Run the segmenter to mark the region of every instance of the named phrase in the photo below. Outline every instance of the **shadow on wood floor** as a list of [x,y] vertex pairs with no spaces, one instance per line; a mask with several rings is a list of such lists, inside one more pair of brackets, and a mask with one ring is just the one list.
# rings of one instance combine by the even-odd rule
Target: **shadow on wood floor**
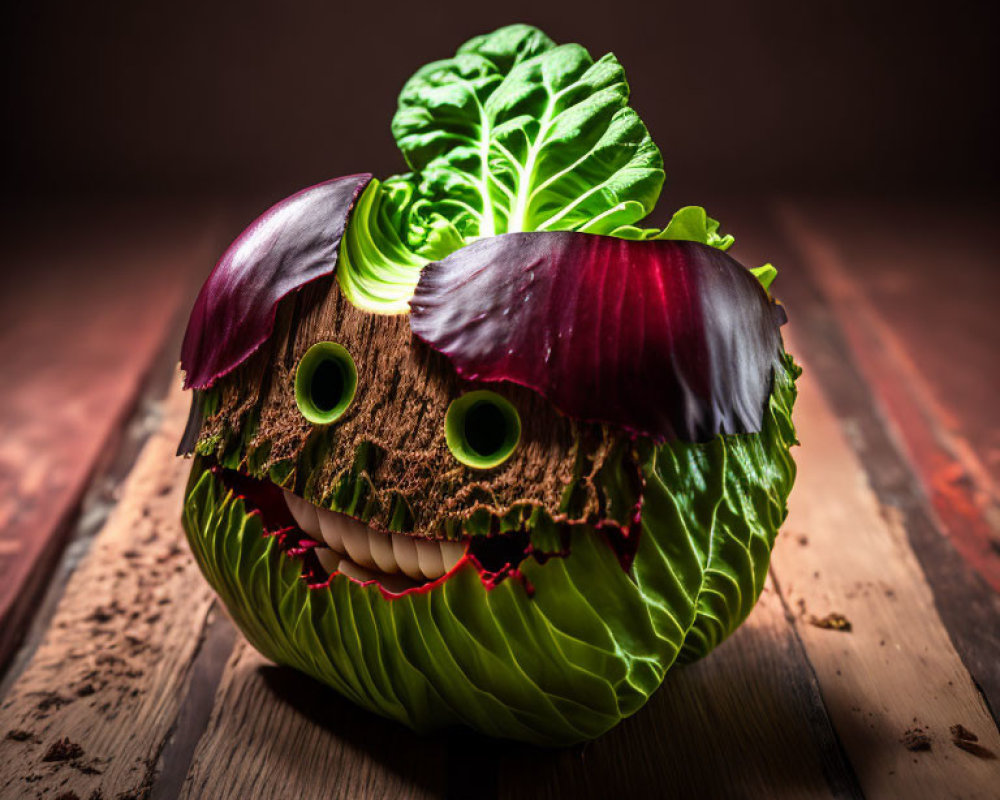
[[[627,798],[660,797],[667,787],[702,787],[706,796],[770,790],[785,796],[810,794],[852,797],[861,795],[823,710],[815,680],[808,671],[794,636],[777,637],[766,627],[766,618],[744,626],[712,655],[698,663],[674,669],[646,707],[599,740],[567,748],[549,749],[492,739],[468,730],[456,729],[425,738],[403,726],[360,709],[325,686],[290,668],[265,666],[257,671],[277,700],[288,703],[312,723],[325,728],[381,770],[389,770],[412,781],[420,772],[413,761],[435,749],[446,748],[445,796],[451,800],[465,798],[594,797],[613,786]],[[872,720],[869,737],[875,759],[880,748],[899,747],[898,738]],[[292,772],[308,768],[289,747],[287,768]],[[781,775],[786,786],[774,787],[774,775]],[[433,780],[421,788],[433,791]]]

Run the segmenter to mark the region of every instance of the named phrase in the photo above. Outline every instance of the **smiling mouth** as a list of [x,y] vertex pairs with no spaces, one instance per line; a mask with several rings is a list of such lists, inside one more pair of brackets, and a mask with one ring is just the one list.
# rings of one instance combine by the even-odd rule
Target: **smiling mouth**
[[319,507],[287,490],[282,490],[285,504],[300,530],[317,544],[313,551],[328,576],[338,572],[361,582],[376,581],[389,592],[400,593],[440,579],[452,571],[467,553],[468,541],[441,541],[419,538],[405,534],[378,531],[346,514]]
[[[207,466],[216,479],[245,504],[247,513],[261,517],[264,536],[276,538],[280,552],[302,561],[302,578],[312,589],[326,588],[339,576],[364,585],[377,585],[386,599],[432,590],[468,566],[477,573],[485,588],[492,589],[509,578],[520,582],[530,597],[535,589],[521,568],[527,558],[544,565],[549,559],[569,557],[571,523],[558,523],[555,529],[556,542],[549,537],[549,547],[539,548],[533,542],[527,518],[516,527],[467,535],[458,540],[378,529],[350,515],[316,505],[275,483],[209,462]],[[622,568],[628,573],[637,550],[641,503],[637,503],[630,525],[600,519],[585,526],[602,537],[614,552]]]
[[347,514],[318,506],[266,479],[254,478],[242,472],[210,463],[209,470],[234,496],[244,502],[248,513],[261,517],[265,536],[275,537],[281,552],[302,562],[302,577],[311,588],[322,589],[340,576],[365,585],[376,584],[387,599],[429,590],[448,580],[467,565],[473,569],[488,589],[509,577],[523,581],[529,592],[533,591],[518,567],[530,554],[537,559],[563,554],[537,552],[531,545],[528,531],[523,528],[502,534],[467,536],[459,540],[445,540],[417,534],[379,530]]

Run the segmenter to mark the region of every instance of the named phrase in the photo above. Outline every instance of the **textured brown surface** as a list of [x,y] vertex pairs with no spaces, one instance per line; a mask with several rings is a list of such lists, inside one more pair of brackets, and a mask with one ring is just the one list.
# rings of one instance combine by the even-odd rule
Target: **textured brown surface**
[[324,279],[305,289],[294,303],[283,304],[273,340],[230,378],[219,381],[224,394],[220,412],[206,421],[204,436],[238,430],[255,408],[261,420],[250,448],[271,444],[265,469],[286,459],[298,459],[305,447],[326,436],[326,431],[309,423],[297,409],[294,394],[294,370],[302,354],[317,341],[334,341],[348,348],[358,368],[358,390],[352,406],[329,432],[331,455],[313,475],[296,475],[296,487],[316,502],[327,496],[339,477],[354,464],[356,443],[367,441],[378,447],[379,457],[369,471],[373,493],[382,499],[370,525],[387,526],[393,493],[405,498],[413,515],[413,531],[434,535],[445,518],[482,508],[501,515],[517,502],[542,506],[556,517],[564,491],[573,484],[578,462],[582,464],[580,519],[598,511],[598,496],[591,479],[603,463],[616,437],[600,426],[577,424],[555,412],[549,404],[531,391],[515,387],[489,387],[508,398],[519,411],[522,423],[521,443],[507,462],[492,470],[475,471],[460,464],[448,451],[444,431],[445,412],[451,400],[477,385],[460,380],[444,358],[412,338],[406,315],[375,315],[357,309],[344,299],[336,282]]

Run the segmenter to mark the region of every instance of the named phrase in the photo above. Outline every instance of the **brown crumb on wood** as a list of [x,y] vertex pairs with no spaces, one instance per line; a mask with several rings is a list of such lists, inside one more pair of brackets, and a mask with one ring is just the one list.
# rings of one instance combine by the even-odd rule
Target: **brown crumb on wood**
[[37,741],[37,739],[33,733],[29,731],[21,729],[11,729],[6,733],[5,738],[8,740],[19,742]]
[[901,740],[906,749],[914,752],[919,751],[930,751],[932,746],[931,739],[928,734],[924,732],[922,728],[918,728],[909,729],[905,731]]
[[824,629],[835,630],[845,632],[851,632],[852,628],[852,623],[843,615],[835,612],[826,615],[825,617],[818,618],[814,616],[810,617],[809,622],[813,626]]
[[48,691],[36,693],[43,698],[38,703],[36,707],[39,711],[46,712],[53,708],[59,709],[63,706],[73,702],[73,698],[64,697],[55,692]]
[[998,756],[990,749],[978,744],[978,736],[970,731],[961,724],[956,724],[951,727],[952,743],[957,747],[979,758],[990,760],[995,760]]
[[953,744],[957,747],[977,757],[988,760],[993,760],[997,759],[997,755],[991,750],[977,743],[970,741],[958,739],[953,739]]
[[71,766],[83,774],[88,775],[98,775],[102,774],[102,770],[95,766],[96,762],[87,763],[80,760],[75,760],[69,765]]
[[96,606],[89,616],[85,618],[85,621],[92,621],[101,624],[109,622],[118,614],[120,610],[117,606],[117,603],[113,603],[112,605],[107,607],[100,605]]
[[978,742],[978,736],[970,731],[960,724],[951,726],[950,731],[953,739],[974,742]]
[[66,737],[53,743],[43,757],[43,762],[64,762],[79,758],[84,755],[84,750],[79,744],[72,742]]

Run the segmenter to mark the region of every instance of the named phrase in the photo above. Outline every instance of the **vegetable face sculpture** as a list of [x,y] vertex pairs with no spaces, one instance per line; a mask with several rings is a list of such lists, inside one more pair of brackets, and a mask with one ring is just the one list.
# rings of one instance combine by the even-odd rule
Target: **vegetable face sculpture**
[[579,45],[557,46],[537,29],[516,25],[467,42],[454,58],[423,67],[404,87],[392,131],[413,172],[385,180],[361,174],[321,183],[279,203],[248,228],[223,256],[196,300],[181,359],[195,402],[180,452],[195,454],[184,511],[184,525],[199,565],[249,640],[266,656],[323,680],[356,703],[421,730],[462,723],[492,735],[558,745],[596,737],[642,706],[672,665],[705,655],[745,618],[759,595],[794,474],[791,413],[797,369],[783,350],[779,330],[785,315],[765,290],[774,269],[746,270],[723,252],[732,242],[700,208],[682,208],[662,232],[634,226],[651,210],[664,180],[660,154],[628,101],[623,69],[611,54],[595,62]]

